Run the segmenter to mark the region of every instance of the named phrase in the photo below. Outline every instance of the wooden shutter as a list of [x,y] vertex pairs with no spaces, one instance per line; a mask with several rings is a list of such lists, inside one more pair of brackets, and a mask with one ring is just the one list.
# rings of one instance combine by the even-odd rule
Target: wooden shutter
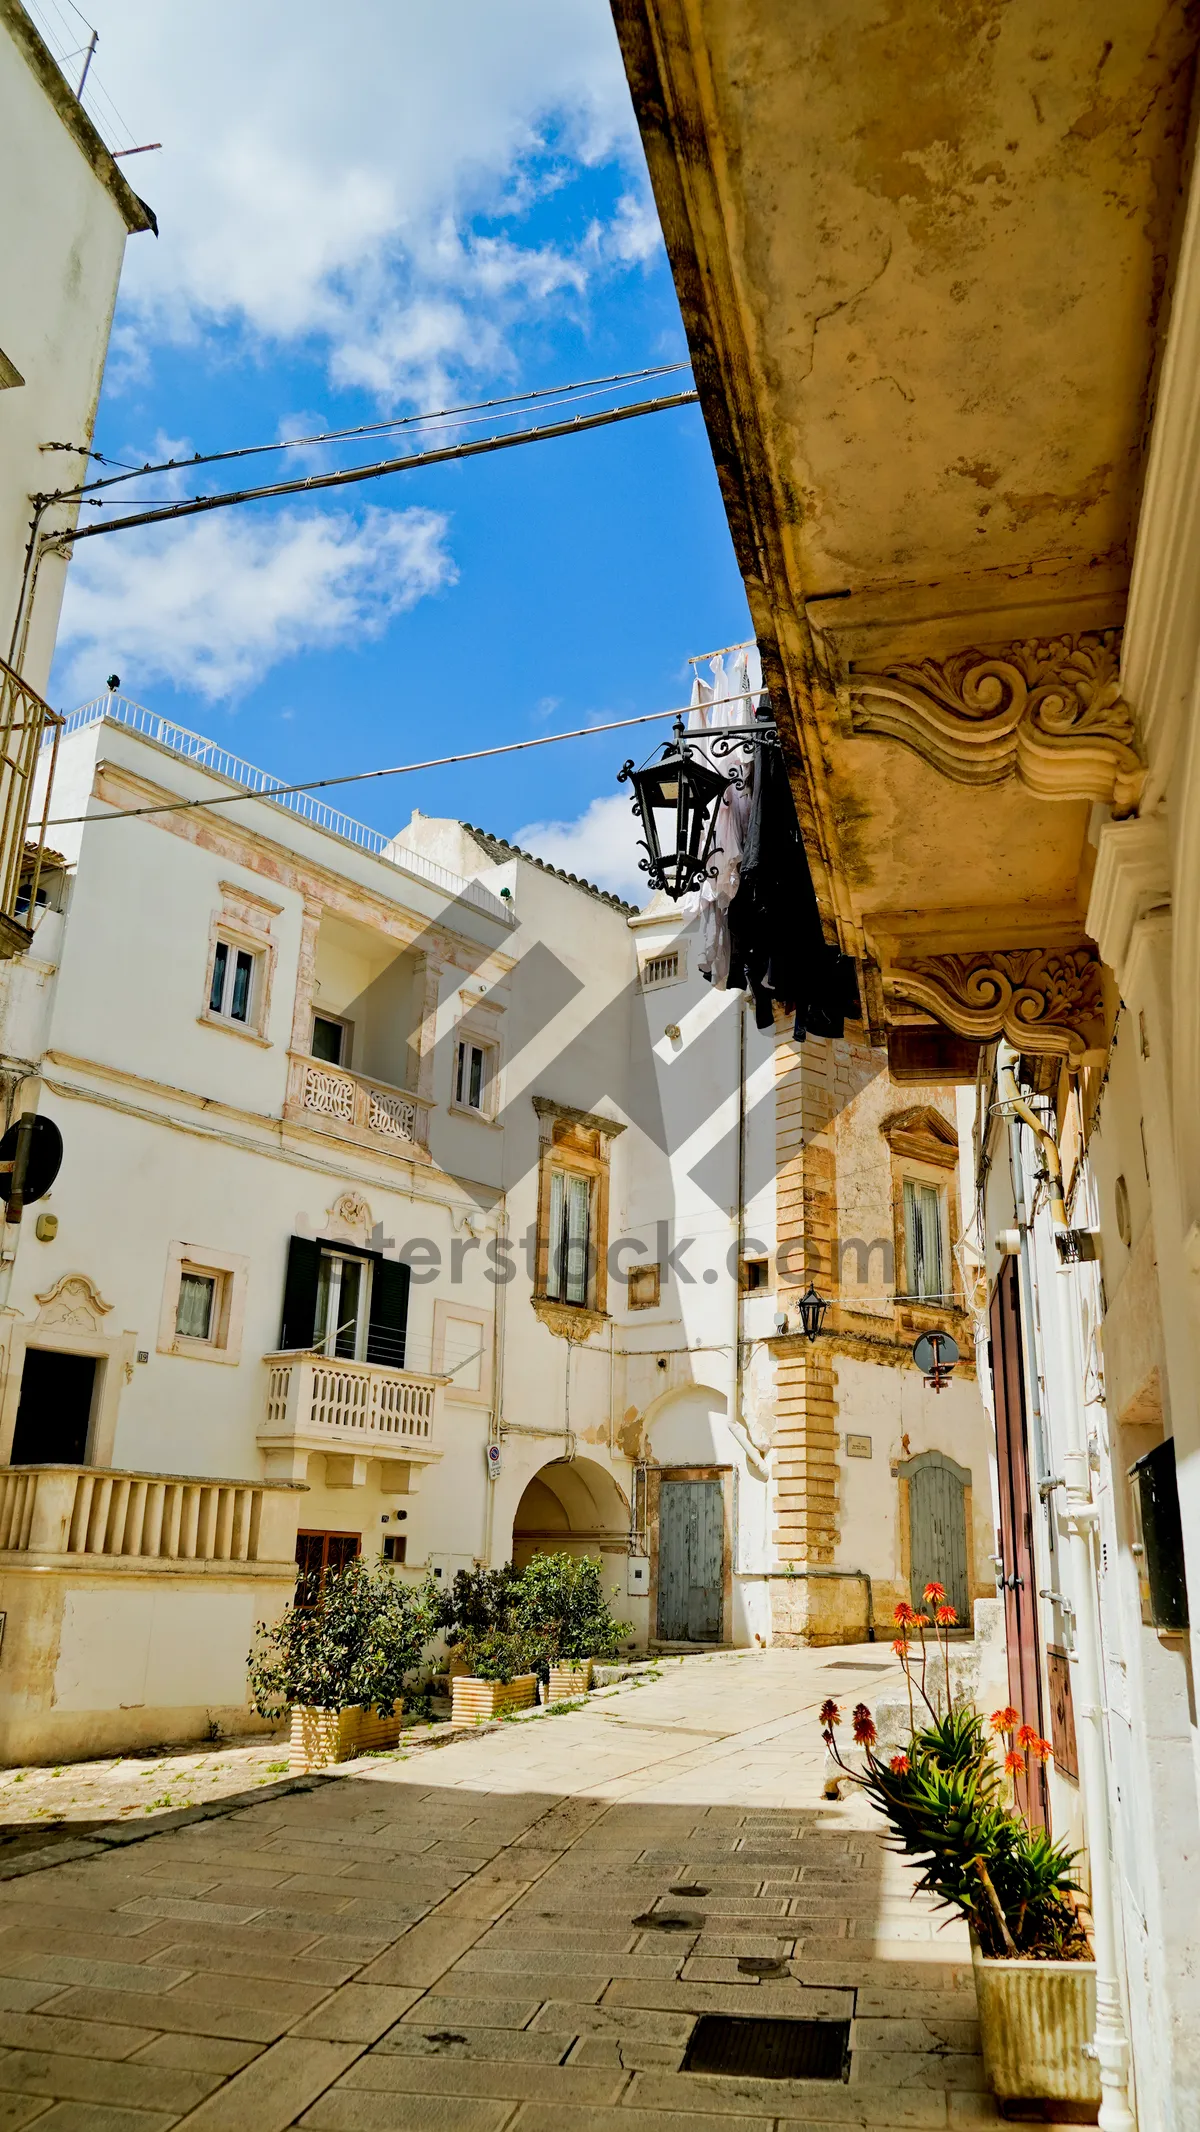
[[402,1369],[405,1361],[407,1316],[410,1284],[410,1268],[405,1263],[374,1256],[366,1356],[368,1362]]
[[321,1246],[313,1240],[292,1235],[289,1245],[279,1347],[283,1351],[310,1348],[314,1340]]

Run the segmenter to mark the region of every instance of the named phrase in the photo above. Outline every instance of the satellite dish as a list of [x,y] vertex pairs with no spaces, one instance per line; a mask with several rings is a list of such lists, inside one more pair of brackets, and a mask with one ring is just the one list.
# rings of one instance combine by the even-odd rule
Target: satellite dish
[[23,1126],[27,1129],[29,1142],[21,1197],[22,1204],[27,1205],[41,1199],[49,1192],[59,1173],[63,1157],[63,1144],[61,1132],[53,1120],[41,1114],[15,1121],[0,1139],[0,1199],[10,1199],[13,1179],[13,1167]]

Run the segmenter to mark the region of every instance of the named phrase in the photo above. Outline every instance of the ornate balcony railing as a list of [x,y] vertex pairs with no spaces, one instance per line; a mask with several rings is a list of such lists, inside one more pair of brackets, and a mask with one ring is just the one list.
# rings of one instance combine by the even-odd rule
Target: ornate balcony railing
[[298,1498],[290,1491],[253,1483],[70,1466],[18,1466],[0,1470],[0,1552],[87,1559],[94,1565],[98,1558],[164,1561],[195,1566],[289,1561],[294,1553]]
[[265,1357],[268,1370],[266,1412],[257,1434],[268,1458],[268,1472],[281,1470],[287,1477],[303,1478],[299,1466],[313,1450],[347,1458],[346,1471],[338,1476],[349,1483],[365,1479],[365,1462],[370,1458],[420,1465],[439,1459],[444,1378],[326,1356],[276,1353]]
[[427,1150],[429,1100],[300,1053],[291,1052],[284,1117],[318,1130],[357,1140],[374,1148],[424,1158]]

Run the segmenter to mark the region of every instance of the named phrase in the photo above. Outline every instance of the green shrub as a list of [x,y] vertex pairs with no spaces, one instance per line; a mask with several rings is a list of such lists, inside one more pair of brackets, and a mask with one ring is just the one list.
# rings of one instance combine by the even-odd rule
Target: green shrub
[[455,1649],[469,1637],[477,1638],[490,1632],[510,1630],[513,1623],[516,1571],[509,1565],[498,1571],[484,1569],[460,1570],[448,1589],[438,1589],[436,1623],[448,1648]]
[[293,1703],[330,1711],[352,1706],[372,1707],[387,1715],[404,1692],[408,1675],[415,1670],[435,1629],[439,1595],[430,1579],[419,1589],[404,1585],[392,1571],[358,1557],[324,1580],[315,1592],[301,1595],[312,1603],[293,1605],[276,1623],[259,1623],[247,1666],[255,1708],[262,1717],[279,1719]]
[[538,1670],[545,1674],[553,1664],[569,1664],[591,1657],[603,1660],[616,1657],[621,1639],[629,1634],[630,1623],[614,1621],[604,1595],[601,1562],[563,1552],[534,1555],[515,1587],[515,1611],[518,1634],[523,1635]]

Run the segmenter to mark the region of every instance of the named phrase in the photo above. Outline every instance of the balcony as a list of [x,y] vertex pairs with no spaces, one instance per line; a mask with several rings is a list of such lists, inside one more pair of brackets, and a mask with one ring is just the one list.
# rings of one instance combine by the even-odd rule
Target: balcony
[[107,1563],[170,1565],[188,1571],[262,1566],[269,1575],[293,1559],[298,1503],[294,1491],[246,1482],[58,1465],[0,1469],[0,1555],[73,1558],[80,1566],[95,1568]]
[[382,1486],[401,1492],[415,1491],[422,1467],[440,1459],[443,1392],[447,1379],[337,1358],[279,1353],[265,1357],[269,1374],[265,1418],[257,1433],[271,1480],[304,1481],[311,1452],[324,1454],[326,1486],[363,1486],[369,1460],[383,1462]]
[[429,1099],[298,1052],[291,1052],[283,1118],[311,1130],[406,1159],[428,1160],[428,1125]]

